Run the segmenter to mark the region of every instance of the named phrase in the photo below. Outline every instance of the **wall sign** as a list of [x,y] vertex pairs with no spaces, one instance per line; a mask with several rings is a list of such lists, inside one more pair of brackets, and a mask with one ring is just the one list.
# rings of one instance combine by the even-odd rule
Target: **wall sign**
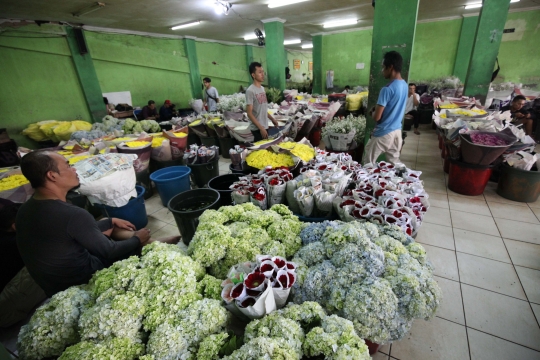
[[313,62],[308,62],[308,69],[309,71],[313,71]]
[[299,70],[301,66],[301,61],[299,59],[295,59],[293,60],[294,68],[295,70]]

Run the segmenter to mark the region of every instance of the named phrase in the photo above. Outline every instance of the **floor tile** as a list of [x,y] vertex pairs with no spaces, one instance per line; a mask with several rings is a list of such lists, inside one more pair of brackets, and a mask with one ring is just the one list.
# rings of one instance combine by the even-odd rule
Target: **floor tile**
[[434,207],[430,207],[425,215],[424,219],[424,223],[425,222],[442,225],[447,226],[451,226],[452,222],[451,223],[450,213],[448,209]]
[[512,359],[527,360],[540,359],[540,352],[524,347],[502,339],[493,336],[473,329],[468,329],[468,336],[471,355],[471,360],[479,360]]
[[447,189],[446,185],[443,180],[442,182],[441,180],[435,181],[425,180],[424,183],[424,188],[426,191],[430,196],[431,197],[434,193],[447,194]]
[[452,223],[454,228],[463,229],[490,235],[496,236],[500,235],[496,225],[492,217],[491,217],[458,211],[451,210]]
[[152,217],[156,219],[170,224],[175,222],[174,221],[174,217],[172,213],[166,208],[162,208],[162,209],[150,215],[149,217]]
[[389,355],[391,350],[391,343],[383,345],[379,348],[379,352]]
[[528,203],[529,207],[533,208],[540,209],[540,197],[533,203]]
[[438,359],[453,360],[451,359],[460,360],[469,359],[469,354],[465,327],[443,319],[436,317],[429,321],[417,320],[415,321],[409,334],[403,340],[393,343],[392,347],[391,356],[400,359],[429,360]]
[[540,208],[530,207],[531,211],[533,211],[533,212],[539,221],[540,219]]
[[540,322],[540,305],[532,303],[530,304],[532,308],[538,322]]
[[489,205],[493,218],[499,218],[518,221],[531,223],[536,224],[540,224],[540,222],[537,218],[533,212],[529,207],[519,206],[495,202],[491,202]]
[[460,229],[453,228],[456,249],[457,251],[491,259],[510,263],[511,261],[503,241],[499,236],[493,236]]
[[377,360],[389,360],[390,358],[388,354],[380,353],[382,352],[378,352],[370,357],[372,358],[370,359]]
[[448,195],[450,196],[463,198],[467,199],[478,200],[485,200],[483,195],[482,194],[480,195],[472,196],[460,194],[448,189]]
[[533,303],[540,304],[540,270],[536,270],[518,266],[516,266],[516,270],[523,286],[527,295],[528,300]]
[[465,325],[465,320],[461,292],[460,283],[440,277],[434,275],[434,277],[442,291],[442,300],[437,311],[436,316],[464,325]]
[[459,279],[457,263],[454,251],[440,248],[428,245],[422,245],[425,247],[428,257],[433,265],[434,267],[434,275],[457,281],[459,281]]
[[433,193],[431,194],[430,195],[428,191],[429,197],[428,201],[429,199],[430,206],[432,206],[442,208],[449,209],[449,204],[447,195],[445,194]]
[[444,180],[444,173],[442,170],[442,166],[440,171],[435,170],[423,171],[422,172],[421,179],[425,179]]
[[537,244],[540,244],[540,225],[532,224],[510,220],[494,218],[502,237],[515,240],[519,240]]
[[450,193],[448,197],[449,201],[450,209],[453,210],[459,211],[481,215],[492,216],[489,208],[485,200],[477,198],[473,199],[469,198],[454,196]]
[[148,219],[148,223],[146,227],[146,228],[150,229],[152,233],[154,233],[165,226],[169,224],[153,217],[149,216]]
[[505,243],[511,258],[512,262],[516,265],[535,269],[540,270],[540,245],[528,243],[527,242],[504,239],[504,243]]
[[484,196],[486,200],[488,203],[493,202],[503,203],[510,204],[518,206],[527,206],[527,204],[525,203],[513,201],[502,197],[496,193],[497,184],[489,182],[484,191]]
[[479,287],[488,290],[515,297],[523,300],[527,299],[513,265],[458,252],[457,255],[460,280],[463,283]]
[[153,214],[164,207],[159,196],[157,197],[152,197],[151,199],[145,200],[145,204],[147,215]]
[[160,238],[172,236],[176,236],[180,235],[180,233],[177,226],[175,225],[166,225],[156,232],[157,233],[152,234],[152,238],[158,239]]
[[467,326],[502,338],[540,351],[540,329],[528,302],[474,287],[462,283],[462,294],[464,303]]
[[[432,245],[452,250],[455,250],[453,233],[451,227],[424,222],[420,228],[416,239],[419,243]],[[429,211],[431,211],[431,207]]]

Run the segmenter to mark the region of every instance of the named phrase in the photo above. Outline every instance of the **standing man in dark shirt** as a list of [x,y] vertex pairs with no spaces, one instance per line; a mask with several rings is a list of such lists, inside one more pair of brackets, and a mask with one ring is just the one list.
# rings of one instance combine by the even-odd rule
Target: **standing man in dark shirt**
[[156,109],[155,102],[152,100],[148,100],[148,105],[143,107],[141,114],[141,119],[150,120],[155,120],[159,119],[159,117]]
[[512,123],[516,125],[523,125],[524,130],[527,135],[531,136],[533,132],[533,120],[530,112],[523,109],[523,108],[526,103],[526,98],[522,95],[518,95],[514,97],[511,103],[505,106],[500,109],[501,112],[510,111],[513,119]]
[[[153,241],[150,237],[150,231],[146,228],[136,231],[130,222],[115,218],[110,218],[97,222],[87,211],[66,202],[66,196],[68,191],[79,186],[78,174],[61,155],[44,151],[36,151],[24,156],[21,162],[21,170],[35,190],[35,194],[20,209],[16,217],[17,243],[21,255],[29,272],[39,286],[50,296],[71,286],[87,283],[95,272],[119,260],[138,254],[141,247]],[[177,236],[158,241],[173,243],[179,241]]]

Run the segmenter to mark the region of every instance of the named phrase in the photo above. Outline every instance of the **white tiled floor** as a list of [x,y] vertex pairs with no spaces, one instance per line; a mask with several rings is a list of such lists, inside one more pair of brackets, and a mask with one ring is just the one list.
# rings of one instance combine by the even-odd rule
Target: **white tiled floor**
[[[416,240],[423,244],[435,268],[434,274],[443,292],[443,300],[435,318],[429,321],[417,320],[408,336],[401,341],[385,345],[373,358],[379,360],[450,360],[477,360],[540,359],[540,200],[531,204],[519,203],[504,199],[496,194],[496,184],[490,182],[483,195],[472,197],[454,193],[446,188],[448,177],[444,172],[435,132],[428,126],[422,124],[420,136],[408,132],[401,159],[408,167],[423,171],[421,178],[430,197],[430,206]],[[172,214],[162,205],[157,192],[146,204],[152,236],[156,238],[179,234]],[[220,158],[220,176],[229,172],[230,160]]]

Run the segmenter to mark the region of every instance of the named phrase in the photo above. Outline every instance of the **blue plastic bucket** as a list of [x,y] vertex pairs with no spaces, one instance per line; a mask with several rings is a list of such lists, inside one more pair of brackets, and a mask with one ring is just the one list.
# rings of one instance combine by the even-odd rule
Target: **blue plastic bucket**
[[190,190],[190,177],[191,169],[186,166],[173,166],[165,168],[156,171],[151,174],[150,178],[155,184],[162,202],[163,206],[167,206],[167,205],[171,198],[180,193],[185,191]]
[[129,221],[138,229],[144,228],[147,225],[148,221],[144,199],[145,190],[143,186],[136,185],[137,197],[132,199],[125,205],[121,207],[113,207],[101,204],[95,204],[96,207],[99,208],[104,216],[117,218]]

